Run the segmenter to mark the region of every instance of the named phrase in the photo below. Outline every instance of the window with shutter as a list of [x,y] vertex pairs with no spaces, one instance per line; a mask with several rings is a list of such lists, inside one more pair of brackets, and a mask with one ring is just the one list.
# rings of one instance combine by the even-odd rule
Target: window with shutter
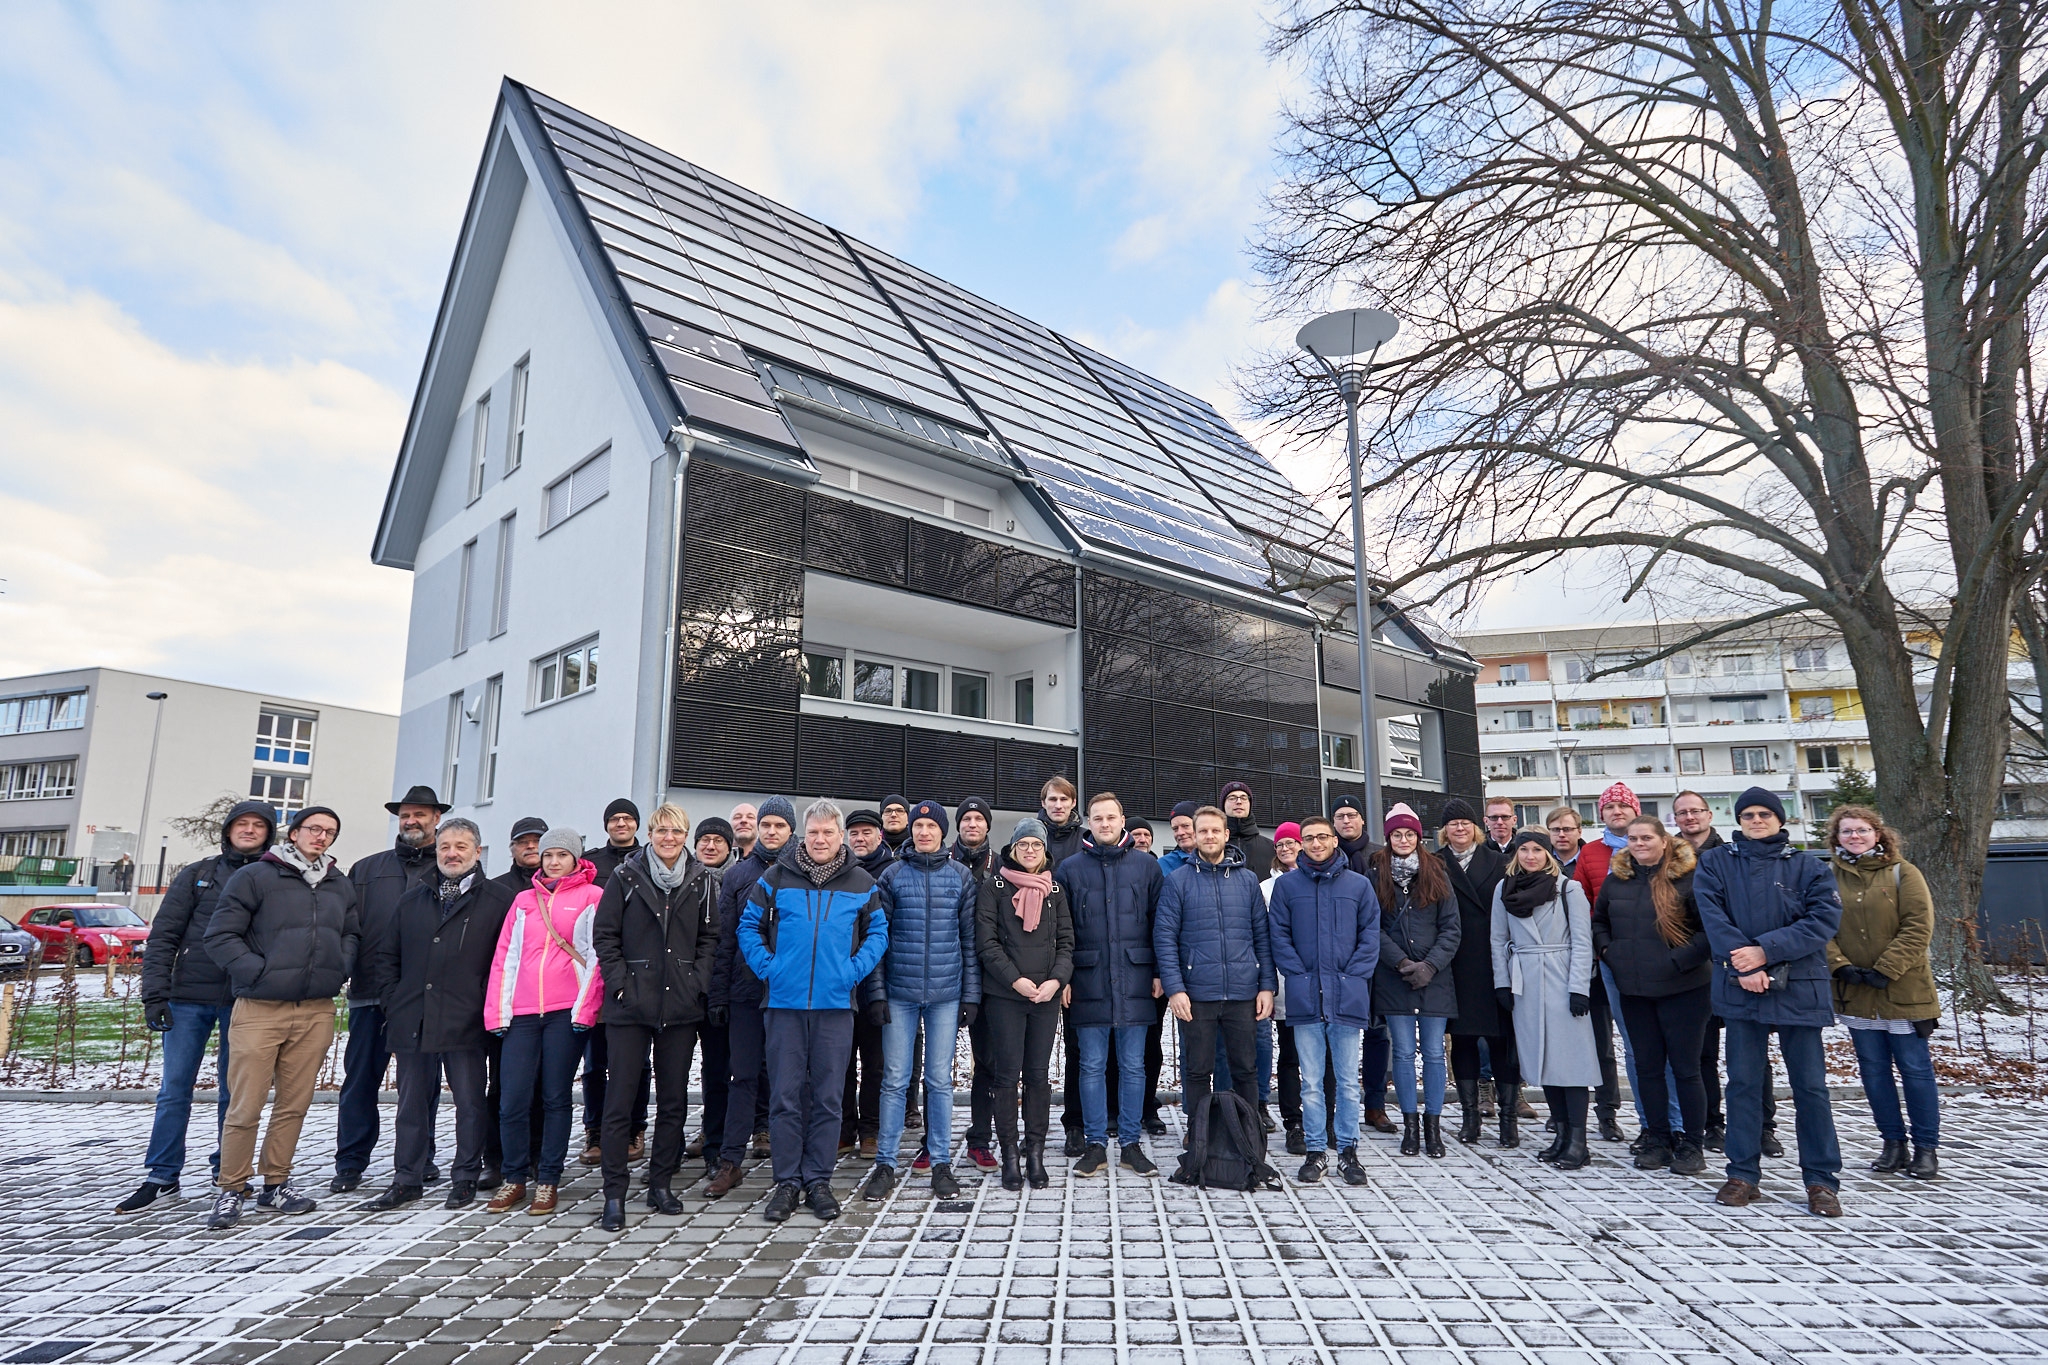
[[543,534],[585,509],[609,492],[609,448],[607,444],[545,488],[543,498]]

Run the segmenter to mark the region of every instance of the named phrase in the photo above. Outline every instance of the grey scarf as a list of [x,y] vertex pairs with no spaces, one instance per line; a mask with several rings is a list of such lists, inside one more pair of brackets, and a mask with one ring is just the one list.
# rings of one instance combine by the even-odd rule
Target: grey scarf
[[651,846],[647,850],[645,860],[648,875],[658,889],[665,893],[672,893],[681,886],[687,877],[691,859],[687,850],[680,851],[672,868],[665,864]]
[[1396,855],[1391,858],[1390,867],[1391,875],[1400,887],[1407,889],[1419,873],[1419,852],[1406,855]]

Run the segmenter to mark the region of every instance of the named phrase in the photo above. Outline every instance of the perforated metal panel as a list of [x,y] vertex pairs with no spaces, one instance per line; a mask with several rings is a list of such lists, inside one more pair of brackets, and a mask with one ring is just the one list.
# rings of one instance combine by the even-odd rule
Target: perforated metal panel
[[1163,811],[1182,801],[1191,800],[1204,804],[1214,803],[1220,785],[1215,764],[1184,762],[1160,758],[1155,763],[1155,794],[1157,802]]
[[1086,758],[1084,800],[1100,793],[1111,792],[1117,795],[1129,818],[1155,817],[1160,813],[1154,787],[1154,764],[1152,759],[1089,748]]
[[687,540],[684,546],[682,568],[678,586],[677,609],[679,616],[737,622],[755,622],[786,630],[799,628],[804,608],[802,566],[794,561],[750,555],[738,548],[706,541]]
[[999,598],[998,566],[1004,552],[1001,546],[963,533],[913,520],[910,527],[909,588],[916,591],[982,606],[997,606]]
[[810,567],[888,586],[905,587],[908,571],[909,519],[875,508],[813,493],[808,498],[805,534],[805,561]]
[[790,790],[795,770],[797,719],[796,714],[720,704],[691,698],[677,699],[670,767],[670,785],[704,787],[768,793]]
[[1098,748],[1144,753],[1152,750],[1154,726],[1152,702],[1146,700],[1107,692],[1083,690],[1084,746],[1091,752]]
[[1054,775],[1064,775],[1071,781],[1078,781],[1078,751],[1070,746],[1034,743],[1005,739],[998,741],[995,804],[1002,809],[1037,810],[1043,783]]
[[883,795],[904,789],[904,726],[806,714],[800,719],[794,791],[807,795],[837,795],[856,799],[879,800]]
[[1070,628],[1075,624],[1074,569],[1067,563],[1005,546],[999,564],[998,604],[1010,612]]
[[914,801],[929,799],[953,805],[972,795],[988,799],[997,787],[997,742],[994,737],[933,731],[910,726],[906,730],[904,748],[904,793]]
[[1159,757],[1206,764],[1215,761],[1216,716],[1208,709],[1161,702],[1154,705],[1153,750]]
[[750,554],[800,561],[802,555],[805,493],[796,487],[732,470],[708,460],[692,460],[687,476],[686,542],[708,541],[738,548]]
[[751,625],[720,621],[679,621],[678,691],[680,695],[780,710],[793,710],[800,686],[800,639],[789,632],[765,632]]

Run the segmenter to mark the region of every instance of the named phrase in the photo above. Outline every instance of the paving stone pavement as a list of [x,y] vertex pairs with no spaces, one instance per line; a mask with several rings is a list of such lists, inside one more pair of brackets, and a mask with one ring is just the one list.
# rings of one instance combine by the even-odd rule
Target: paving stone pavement
[[[432,1199],[403,1212],[368,1216],[333,1195],[303,1219],[251,1213],[233,1233],[207,1233],[201,1196],[131,1220],[108,1210],[135,1182],[151,1110],[140,1104],[0,1103],[0,1228],[12,1273],[0,1306],[0,1362],[182,1361],[231,1365],[564,1365],[580,1361],[728,1365],[1392,1365],[1871,1359],[2040,1361],[2048,1356],[2048,1116],[2017,1106],[1959,1099],[1945,1109],[1944,1180],[1925,1185],[1852,1173],[1840,1222],[1807,1217],[1790,1162],[1767,1163],[1765,1201],[1737,1213],[1710,1204],[1715,1179],[1635,1173],[1620,1148],[1602,1144],[1594,1167],[1568,1176],[1486,1142],[1438,1161],[1397,1159],[1390,1139],[1369,1139],[1370,1187],[1296,1186],[1249,1196],[1203,1192],[1123,1173],[1016,1195],[964,1171],[962,1198],[936,1203],[919,1176],[879,1207],[851,1197],[857,1166],[839,1168],[848,1216],[822,1227],[804,1212],[779,1229],[760,1221],[763,1174],[717,1204],[686,1195],[688,1216],[657,1218],[635,1202],[623,1236],[596,1233],[597,1177],[576,1166],[556,1218],[444,1211]],[[302,1144],[304,1174],[325,1179],[334,1111],[316,1105]],[[1875,1153],[1858,1105],[1838,1107],[1853,1173]]]

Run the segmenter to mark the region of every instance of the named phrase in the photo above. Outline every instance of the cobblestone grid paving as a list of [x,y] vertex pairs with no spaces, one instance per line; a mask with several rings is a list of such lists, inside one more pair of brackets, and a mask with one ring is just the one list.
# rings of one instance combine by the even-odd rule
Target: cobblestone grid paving
[[[1944,1179],[1929,1185],[1859,1174],[1875,1149],[1857,1105],[1840,1106],[1849,1167],[1841,1222],[1807,1217],[1790,1162],[1767,1162],[1764,1202],[1737,1213],[1710,1204],[1714,1180],[1637,1173],[1606,1143],[1592,1169],[1566,1176],[1486,1142],[1438,1161],[1396,1159],[1389,1139],[1370,1139],[1367,1189],[1331,1184],[1248,1196],[1208,1193],[1121,1174],[1013,1195],[964,1171],[962,1198],[937,1204],[917,1176],[880,1207],[850,1196],[858,1165],[842,1162],[837,1182],[848,1216],[824,1228],[803,1212],[779,1229],[760,1221],[764,1174],[716,1204],[686,1193],[687,1217],[648,1215],[635,1194],[624,1235],[595,1233],[596,1174],[576,1166],[556,1218],[442,1211],[435,1195],[404,1212],[369,1216],[352,1209],[386,1175],[300,1219],[251,1213],[232,1234],[206,1233],[200,1196],[130,1221],[107,1211],[134,1183],[151,1112],[146,1104],[0,1103],[0,1232],[10,1273],[0,1304],[0,1362],[179,1361],[232,1365],[560,1365],[587,1360],[664,1365],[1390,1365],[1620,1362],[2048,1359],[2048,1115],[2020,1106],[1952,1099],[1945,1110]],[[305,1174],[325,1178],[334,1109],[315,1105],[302,1147]]]

